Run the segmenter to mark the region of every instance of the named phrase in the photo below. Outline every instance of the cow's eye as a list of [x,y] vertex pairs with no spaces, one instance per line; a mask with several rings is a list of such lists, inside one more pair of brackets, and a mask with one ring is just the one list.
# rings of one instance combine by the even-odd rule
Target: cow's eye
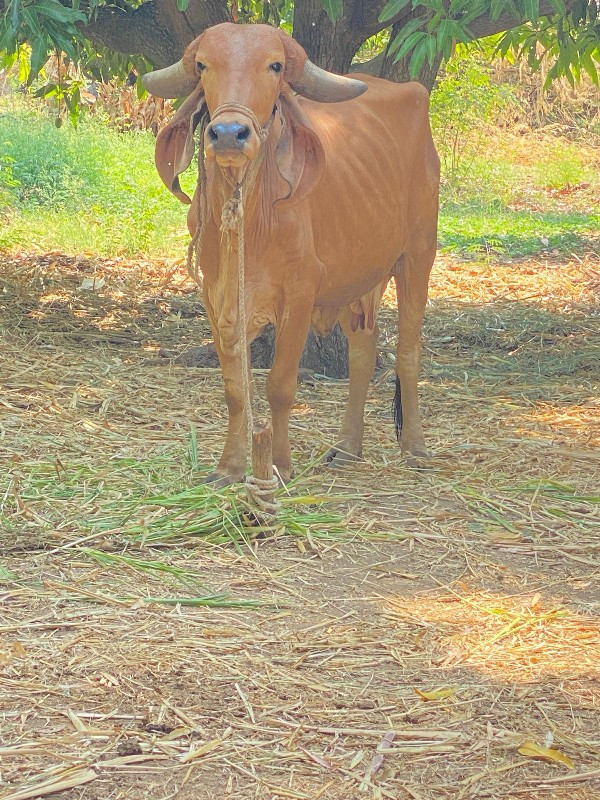
[[206,68],[204,63],[197,61],[196,64],[196,68],[198,72],[201,72]]
[[271,64],[270,63],[269,68],[270,70],[276,73],[280,73],[281,72],[283,68],[283,64],[280,62],[275,62]]

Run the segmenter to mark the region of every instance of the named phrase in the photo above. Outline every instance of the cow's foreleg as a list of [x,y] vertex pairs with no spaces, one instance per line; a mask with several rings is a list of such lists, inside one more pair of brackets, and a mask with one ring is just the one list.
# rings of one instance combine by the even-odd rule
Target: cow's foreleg
[[330,466],[341,466],[362,456],[362,448],[364,429],[364,409],[369,385],[376,363],[378,329],[376,323],[373,332],[366,331],[359,327],[356,331],[352,330],[350,309],[346,307],[340,312],[339,321],[349,345],[349,390],[347,406],[336,444],[326,455],[326,460]]
[[[205,482],[223,486],[243,480],[246,468],[247,450],[247,424],[246,419],[244,389],[242,379],[242,367],[241,354],[224,351],[220,345],[218,332],[212,321],[208,302],[206,306],[213,331],[215,346],[218,356],[224,381],[225,398],[228,411],[228,425],[226,439],[222,454],[215,471],[208,475]],[[253,380],[250,384],[251,397],[253,394]]]
[[420,466],[420,459],[426,459],[428,455],[420,418],[418,394],[418,382],[420,366],[421,342],[421,329],[427,300],[429,275],[435,255],[435,249],[431,247],[431,252],[420,254],[406,253],[398,263],[395,273],[398,301],[398,336],[396,369],[397,373],[397,382],[395,404],[395,418],[398,436],[404,453],[408,456],[408,462],[413,466]]
[[276,326],[276,340],[274,356],[266,387],[268,401],[271,409],[273,432],[273,463],[284,481],[288,481],[292,474],[291,451],[289,439],[289,419],[291,408],[295,398],[297,386],[298,368],[310,325],[311,307],[301,308],[296,305],[287,318]]

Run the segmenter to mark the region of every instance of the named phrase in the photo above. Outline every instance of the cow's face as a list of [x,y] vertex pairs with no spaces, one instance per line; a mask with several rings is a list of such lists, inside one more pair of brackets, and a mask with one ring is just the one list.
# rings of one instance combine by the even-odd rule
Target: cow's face
[[286,70],[286,51],[283,38],[277,29],[266,26],[248,26],[226,25],[209,29],[201,36],[194,54],[194,66],[201,82],[211,120],[205,131],[205,151],[208,158],[215,158],[220,167],[242,167],[258,156],[261,143],[261,134],[270,124]]
[[[207,109],[210,117],[205,133],[204,149],[207,157],[215,160],[220,167],[237,171],[237,181],[245,174],[244,169],[257,157],[272,122],[278,115],[276,151],[277,168],[289,187],[289,194],[285,199],[300,199],[315,185],[324,167],[322,146],[292,92],[315,101],[328,103],[345,101],[357,97],[367,89],[367,83],[327,72],[310,62],[303,48],[282,30],[264,25],[240,25],[224,23],[208,29],[190,44],[179,62],[143,76],[142,83],[152,94],[167,98],[188,96],[171,121],[158,135],[156,149],[156,165],[162,179],[171,191],[184,202],[191,202],[181,189],[178,177],[190,164],[194,151],[194,133]],[[315,169],[305,167],[312,159]]]

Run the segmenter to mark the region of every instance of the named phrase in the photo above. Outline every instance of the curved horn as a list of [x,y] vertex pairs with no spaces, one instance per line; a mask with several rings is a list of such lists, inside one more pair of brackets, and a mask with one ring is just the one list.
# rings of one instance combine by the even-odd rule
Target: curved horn
[[196,76],[190,76],[184,68],[183,59],[178,62],[168,67],[147,73],[142,76],[142,85],[147,91],[156,96],[164,98],[177,98],[187,96],[196,88],[199,78]]
[[341,76],[327,71],[317,66],[307,59],[299,80],[290,83],[294,91],[306,98],[321,102],[339,102],[348,100],[358,97],[367,90],[368,85],[362,81]]

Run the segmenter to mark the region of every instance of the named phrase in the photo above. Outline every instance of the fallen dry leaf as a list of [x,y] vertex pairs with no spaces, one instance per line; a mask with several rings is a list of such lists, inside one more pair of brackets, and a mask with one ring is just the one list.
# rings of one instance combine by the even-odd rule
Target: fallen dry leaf
[[90,290],[95,291],[101,289],[105,283],[105,279],[101,277],[95,278],[84,278],[81,283],[79,288],[83,290]]
[[558,750],[541,746],[531,740],[527,740],[518,748],[518,752],[522,755],[533,758],[539,758],[556,762],[564,765],[571,769],[575,766],[571,758],[567,756]]
[[456,692],[455,690],[451,688],[439,689],[425,692],[415,687],[415,691],[423,700],[428,701],[441,700],[449,698],[455,696]]

